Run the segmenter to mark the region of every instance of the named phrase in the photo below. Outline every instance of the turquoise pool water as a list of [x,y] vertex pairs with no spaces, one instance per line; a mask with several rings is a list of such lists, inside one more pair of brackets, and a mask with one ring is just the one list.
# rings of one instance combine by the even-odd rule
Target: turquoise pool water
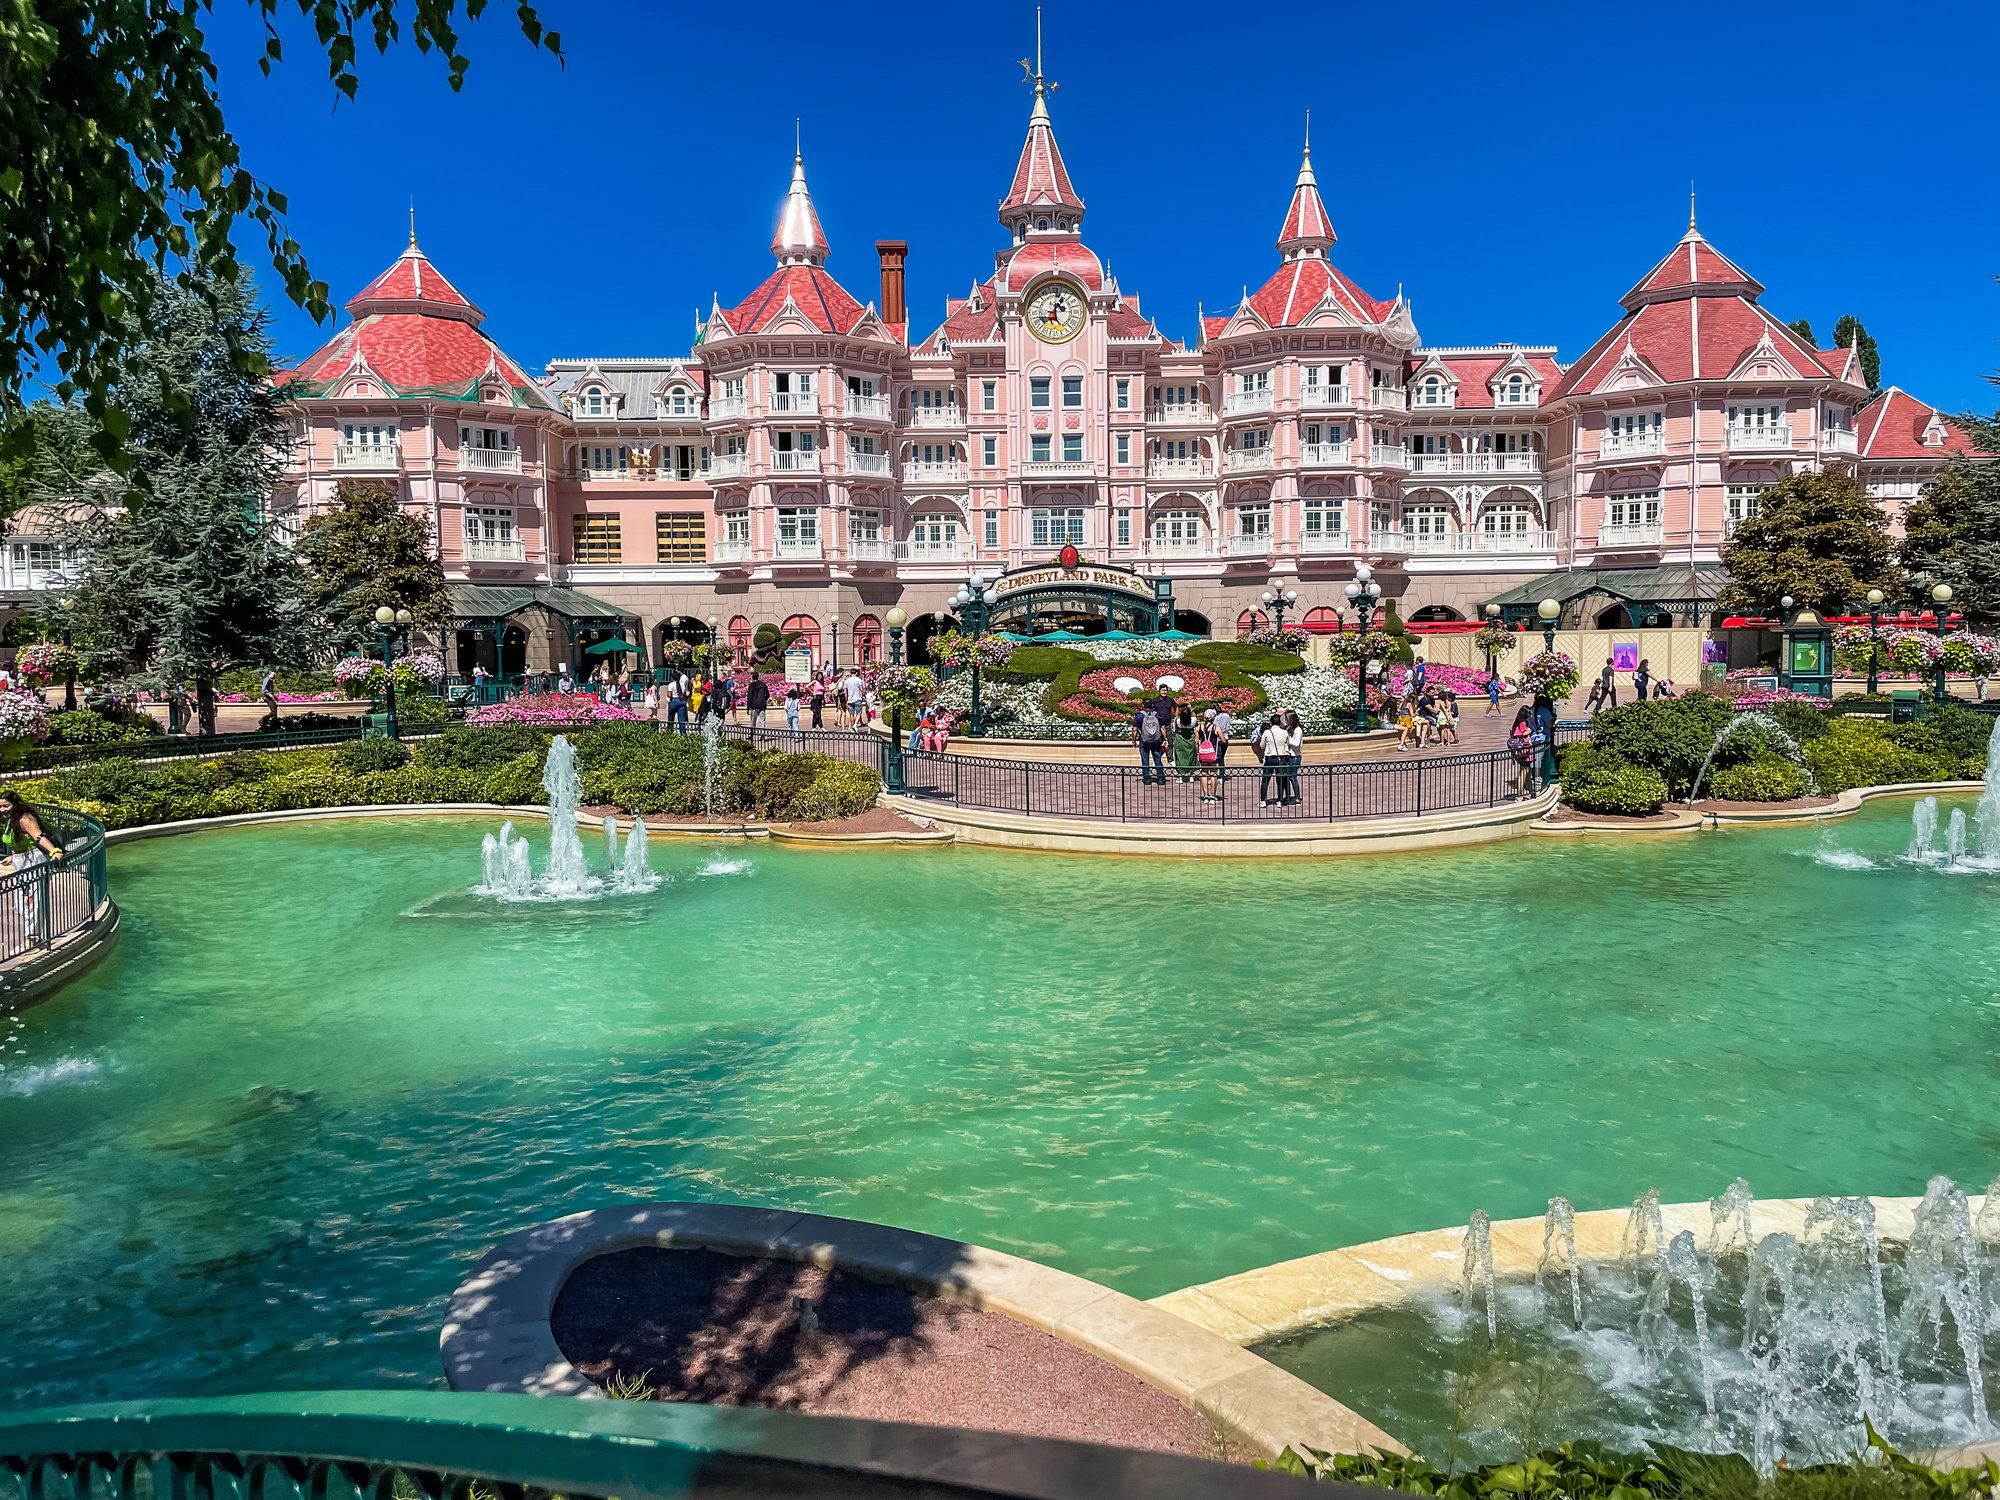
[[496,907],[471,897],[484,819],[299,824],[137,843],[113,851],[112,880],[127,921],[116,955],[58,998],[0,1025],[0,1390],[17,1402],[431,1381],[447,1293],[493,1240],[541,1219],[621,1199],[705,1196],[879,1219],[1014,1250],[1145,1296],[1286,1257],[1467,1217],[1538,1214],[1552,1192],[1599,1208],[1656,1185],[1668,1201],[1709,1195],[1740,1174],[1763,1196],[1918,1192],[1935,1171],[1982,1185],[1995,1165],[1996,878],[1900,865],[1910,808],[1893,802],[1841,825],[1612,842],[1527,841],[1457,853],[1319,862],[1137,862],[955,850],[827,851],[656,841],[659,891],[582,906]]

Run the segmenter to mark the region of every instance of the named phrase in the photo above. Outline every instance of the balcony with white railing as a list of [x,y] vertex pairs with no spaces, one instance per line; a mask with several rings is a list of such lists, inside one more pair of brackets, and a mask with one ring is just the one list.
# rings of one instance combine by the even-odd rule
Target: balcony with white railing
[[400,449],[395,443],[382,444],[340,444],[336,450],[336,467],[344,469],[394,470],[400,468]]
[[1600,437],[1599,458],[1609,459],[1657,455],[1663,452],[1662,434],[1656,429],[1627,433],[1606,432]]
[[481,539],[465,538],[462,556],[465,561],[477,563],[520,563],[525,561],[525,547],[521,539]]
[[1370,449],[1370,462],[1374,467],[1396,470],[1405,470],[1409,467],[1411,455],[1404,449],[1398,446],[1377,446]]
[[1350,460],[1350,449],[1347,443],[1333,443],[1303,444],[1301,450],[1301,463],[1307,467],[1320,467],[1347,464]]
[[906,426],[914,428],[956,428],[965,426],[964,410],[954,404],[941,407],[915,406],[908,408],[906,416]]
[[1488,453],[1472,455],[1479,460],[1478,469],[1484,472],[1539,474],[1542,469],[1542,455],[1536,452],[1509,452],[1505,453]]
[[910,460],[903,465],[903,476],[906,482],[936,483],[941,482],[961,482],[964,477],[964,467],[956,461],[926,461]]
[[1271,464],[1271,449],[1267,446],[1248,449],[1228,449],[1225,455],[1227,469],[1233,472],[1268,470]]
[[1369,405],[1375,408],[1385,410],[1407,410],[1406,394],[1400,389],[1388,386],[1371,387]]
[[1458,534],[1438,532],[1407,532],[1403,533],[1406,551],[1413,554],[1445,553],[1461,549],[1453,546],[1459,539]]
[[1272,551],[1273,539],[1271,533],[1251,534],[1234,533],[1229,538],[1229,551],[1231,556],[1266,556]]
[[869,539],[850,538],[847,547],[847,557],[853,563],[887,563],[895,560],[896,547],[893,542],[877,538]]
[[1623,549],[1656,548],[1661,545],[1663,534],[1662,524],[1656,522],[1649,524],[1604,524],[1599,527],[1596,544],[1599,549]]
[[1410,455],[1410,471],[1417,474],[1436,474],[1463,471],[1464,455],[1445,453],[1415,453]]
[[1548,531],[1481,531],[1465,535],[1468,546],[1463,549],[1481,553],[1546,553],[1555,551],[1556,534]]
[[889,398],[882,396],[866,396],[848,395],[845,399],[845,411],[848,416],[874,420],[887,421],[891,419],[892,410]]
[[711,479],[721,479],[742,476],[747,470],[748,464],[747,453],[731,453],[729,454],[712,454],[710,458],[707,477]]
[[819,473],[821,466],[820,453],[816,450],[807,451],[793,450],[774,450],[771,454],[771,468],[775,471],[801,473]]
[[1265,412],[1272,410],[1273,400],[1272,393],[1268,390],[1229,393],[1226,398],[1226,412],[1231,415]]
[[1212,476],[1212,462],[1205,458],[1155,458],[1148,461],[1148,478],[1165,479],[1198,478]]
[[1730,425],[1726,427],[1726,446],[1731,452],[1754,451],[1788,451],[1792,445],[1790,424],[1773,424],[1757,425]]
[[1088,478],[1096,476],[1094,467],[1090,461],[1055,460],[1051,461],[1031,461],[1023,464],[1021,471],[1024,478],[1048,479]]
[[906,540],[896,544],[897,560],[915,563],[947,563],[971,560],[974,555],[970,540],[942,541],[922,541]]
[[812,392],[771,392],[768,409],[773,413],[804,414],[817,415],[819,410],[817,394]]
[[575,477],[586,482],[613,482],[628,481],[634,477],[634,471],[629,468],[586,468],[577,469]]
[[821,559],[823,555],[821,541],[817,538],[785,539],[781,537],[776,544],[776,556],[782,560],[804,561]]
[[734,565],[746,562],[750,555],[750,543],[740,540],[724,540],[714,544],[711,550],[713,559],[717,564]]
[[1146,417],[1149,424],[1172,425],[1185,425],[1207,423],[1213,420],[1213,413],[1205,403],[1162,403],[1147,407]]
[[1208,539],[1204,534],[1179,539],[1150,537],[1144,539],[1143,551],[1149,556],[1181,559],[1209,556],[1210,548]]
[[719,396],[710,398],[708,415],[710,420],[715,421],[741,419],[747,415],[747,399],[742,396]]
[[459,449],[461,469],[518,474],[522,472],[521,456],[519,449],[505,448],[485,448],[464,446]]
[[1308,530],[1302,535],[1300,543],[1301,551],[1308,554],[1323,554],[1343,553],[1348,550],[1348,537],[1344,530]]
[[847,466],[850,472],[863,475],[888,476],[890,472],[890,462],[888,454],[858,452],[850,450],[847,455]]
[[1823,428],[1820,435],[1822,452],[1837,454],[1856,454],[1858,450],[1856,433],[1852,429]]
[[1351,404],[1349,388],[1344,385],[1304,386],[1301,395],[1302,406],[1309,409],[1318,408],[1341,407]]
[[1373,555],[1404,555],[1409,549],[1409,539],[1402,531],[1384,530],[1375,530],[1371,532],[1368,550]]

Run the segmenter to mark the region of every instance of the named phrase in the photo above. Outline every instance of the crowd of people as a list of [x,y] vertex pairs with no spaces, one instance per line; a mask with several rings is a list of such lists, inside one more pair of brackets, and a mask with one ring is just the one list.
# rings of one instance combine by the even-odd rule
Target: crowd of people
[[762,673],[712,675],[671,668],[659,674],[630,702],[651,722],[683,732],[711,717],[725,724],[744,723],[755,733],[769,728],[774,696],[783,713],[786,730],[861,730],[882,716],[879,696],[858,667],[816,669],[805,682],[787,681],[778,692]]

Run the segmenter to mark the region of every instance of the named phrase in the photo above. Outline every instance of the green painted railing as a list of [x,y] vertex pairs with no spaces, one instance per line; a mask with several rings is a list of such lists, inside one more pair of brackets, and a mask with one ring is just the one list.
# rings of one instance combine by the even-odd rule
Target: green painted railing
[[1366,1499],[1359,1489],[1168,1455],[1002,1434],[718,1406],[440,1392],[375,1391],[289,1394],[81,1406],[0,1414],[0,1474],[11,1475],[19,1500],[509,1500],[677,1500],[681,1497],[901,1497],[906,1500],[1005,1495],[1040,1500],[1222,1500],[1226,1496]]
[[0,961],[10,961],[33,952],[44,951],[91,922],[109,896],[104,827],[98,820],[77,810],[42,803],[31,809],[43,831],[64,852],[62,861],[50,861],[37,852],[15,856],[19,867],[0,874]]

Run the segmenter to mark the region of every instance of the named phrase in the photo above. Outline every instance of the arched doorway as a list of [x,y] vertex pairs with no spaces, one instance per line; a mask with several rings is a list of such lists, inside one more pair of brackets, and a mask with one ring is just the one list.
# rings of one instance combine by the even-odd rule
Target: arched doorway
[[910,665],[935,665],[928,646],[934,638],[948,629],[956,628],[956,621],[950,616],[927,613],[910,618],[907,633],[907,655]]
[[1236,623],[1236,638],[1242,639],[1254,631],[1264,628],[1268,622],[1267,617],[1259,610],[1245,610],[1239,614]]
[[753,634],[750,622],[746,616],[738,615],[729,619],[726,638],[731,651],[731,659],[734,666],[741,668],[747,664],[752,646]]
[[1301,628],[1312,635],[1336,635],[1342,629],[1340,613],[1328,606],[1317,606],[1308,611],[1300,623]]
[[852,641],[854,661],[862,666],[881,662],[883,631],[880,619],[872,614],[863,614],[854,621]]
[[1599,612],[1595,620],[1596,629],[1615,629],[1630,628],[1630,617],[1624,606],[1620,604],[1611,606]]
[[803,649],[812,653],[811,660],[815,667],[822,665],[820,628],[815,618],[809,615],[797,614],[786,619],[780,628],[783,634],[798,632],[797,638],[789,649]]
[[1210,618],[1200,612],[1176,608],[1174,618],[1174,628],[1188,633],[1207,637],[1211,636],[1213,627]]
[[1448,606],[1432,605],[1420,609],[1408,617],[1408,623],[1438,623],[1462,621],[1464,617],[1459,611]]

